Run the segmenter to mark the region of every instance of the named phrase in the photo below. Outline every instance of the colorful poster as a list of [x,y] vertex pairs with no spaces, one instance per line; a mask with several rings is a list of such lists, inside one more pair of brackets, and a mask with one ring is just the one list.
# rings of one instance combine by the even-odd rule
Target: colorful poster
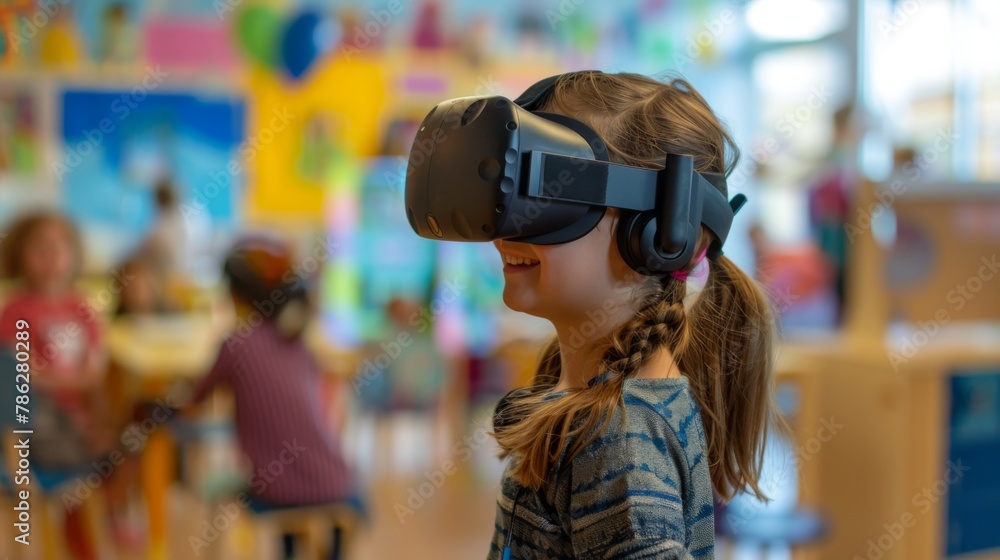
[[160,180],[169,180],[177,191],[186,220],[206,220],[217,226],[230,226],[236,218],[236,202],[246,172],[239,157],[240,146],[244,145],[244,104],[241,98],[221,95],[152,92],[133,90],[105,91],[69,90],[62,94],[61,129],[64,148],[61,158],[51,163],[52,172],[63,191],[63,202],[67,211],[81,222],[100,226],[126,234],[142,234],[151,222],[154,211],[152,189]]

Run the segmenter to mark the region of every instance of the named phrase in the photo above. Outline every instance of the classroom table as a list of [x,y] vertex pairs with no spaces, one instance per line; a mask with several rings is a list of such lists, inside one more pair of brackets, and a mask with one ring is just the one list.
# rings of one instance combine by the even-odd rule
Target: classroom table
[[[108,331],[107,342],[111,359],[131,377],[142,399],[151,401],[164,398],[172,382],[188,380],[192,381],[206,372],[213,362],[224,331],[208,314],[149,318],[132,318],[116,321]],[[176,464],[174,441],[168,429],[155,429],[149,436],[141,459],[142,485],[146,501],[150,534],[149,557],[156,560],[169,558],[167,498],[170,485],[176,476],[172,469]]]

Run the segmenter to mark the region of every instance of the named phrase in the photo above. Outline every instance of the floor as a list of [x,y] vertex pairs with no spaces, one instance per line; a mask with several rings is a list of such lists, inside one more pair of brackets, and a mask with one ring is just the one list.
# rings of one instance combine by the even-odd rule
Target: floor
[[[487,435],[482,418],[470,416],[470,421],[454,423],[451,430],[423,415],[399,415],[389,420],[358,419],[348,432],[355,436],[344,443],[361,473],[370,512],[369,523],[358,531],[352,547],[345,553],[346,560],[383,560],[395,557],[411,560],[466,560],[486,557],[492,533],[495,501],[502,469],[493,440]],[[280,560],[278,530],[239,506],[237,501],[226,499],[219,505],[209,506],[198,491],[199,485],[220,484],[218,466],[231,461],[232,449],[221,443],[215,443],[196,466],[203,476],[189,485],[176,485],[171,492],[170,533],[169,548],[156,553],[102,554],[100,560]],[[14,545],[9,516],[14,504],[5,502],[3,525],[0,529],[0,560],[46,559],[41,543],[49,533],[62,534],[36,519],[32,520],[32,546]],[[136,522],[141,527],[143,509],[139,504]],[[57,496],[51,503],[58,514],[60,506]]]
[[[410,560],[466,560],[486,557],[492,533],[495,502],[502,470],[495,443],[487,434],[483,414],[471,414],[467,422],[452,423],[450,430],[422,415],[399,415],[385,422],[361,418],[353,422],[345,446],[359,467],[371,514],[367,525],[361,528],[344,556],[348,560],[379,560],[403,558]],[[171,496],[171,536],[168,549],[159,553],[104,555],[98,560],[281,560],[278,528],[227,500],[210,508],[192,486],[176,485]],[[43,557],[38,541],[45,538],[41,523],[35,522],[32,548],[11,546],[10,524],[5,521],[0,529],[0,560],[63,559],[57,556]],[[737,547],[733,550],[718,542],[717,557],[738,560],[790,560],[789,550],[772,550],[764,556],[749,548]],[[203,457],[202,474],[211,475],[232,450],[221,444],[212,446],[214,457]],[[8,515],[14,504],[3,504]],[[458,425],[461,436],[450,435]]]
[[[493,440],[487,435],[481,418],[473,417],[460,437],[454,437],[423,415],[398,415],[388,420],[358,419],[348,432],[355,435],[344,443],[361,473],[371,514],[368,524],[360,530],[346,557],[350,560],[383,560],[389,558],[406,558],[410,560],[466,560],[486,557],[492,533],[495,501],[502,469]],[[218,538],[219,544],[212,557],[227,560],[268,560],[280,558],[277,531],[249,515],[238,515]],[[198,534],[205,531],[206,512],[186,492],[178,492],[175,498],[175,526],[186,525],[187,529],[175,530],[171,558],[192,558],[204,556]],[[216,508],[214,516],[225,515],[221,508]]]

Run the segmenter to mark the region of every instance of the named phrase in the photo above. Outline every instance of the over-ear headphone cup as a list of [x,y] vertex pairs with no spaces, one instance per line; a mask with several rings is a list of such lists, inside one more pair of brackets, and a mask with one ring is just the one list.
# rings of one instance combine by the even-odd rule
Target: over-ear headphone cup
[[642,274],[648,274],[645,264],[645,259],[641,248],[642,238],[642,232],[646,224],[652,219],[652,215],[648,213],[629,213],[622,216],[619,221],[619,225],[616,234],[619,251],[625,262],[634,270]]
[[685,254],[691,252],[686,250],[676,255],[664,255],[657,245],[655,214],[651,212],[642,212],[623,216],[620,220],[617,235],[617,243],[620,253],[627,264],[635,271],[648,276],[655,276],[667,274],[683,267],[686,263]]

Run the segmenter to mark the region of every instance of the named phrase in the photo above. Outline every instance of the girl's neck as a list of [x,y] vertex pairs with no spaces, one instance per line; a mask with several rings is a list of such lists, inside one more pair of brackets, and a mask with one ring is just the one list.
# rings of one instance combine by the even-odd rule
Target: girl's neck
[[577,336],[564,336],[560,333],[559,337],[560,357],[560,373],[559,380],[554,390],[559,391],[569,389],[586,387],[589,381],[599,373],[601,357],[600,353],[606,342],[594,340],[585,340]]
[[[580,328],[556,328],[560,349],[560,374],[559,381],[553,389],[555,391],[586,387],[591,379],[600,373],[602,355],[610,341],[610,335],[616,324],[604,330],[598,329],[593,336],[585,337],[580,333]],[[636,378],[678,378],[683,376],[669,348],[664,346],[654,351],[644,366],[634,373]]]
[[612,332],[629,318],[633,312],[624,305],[607,313],[603,310],[586,317],[567,320],[551,320],[555,327],[559,344],[561,365],[559,381],[554,389],[558,390],[586,387],[589,381],[599,373],[603,351],[607,346]]

